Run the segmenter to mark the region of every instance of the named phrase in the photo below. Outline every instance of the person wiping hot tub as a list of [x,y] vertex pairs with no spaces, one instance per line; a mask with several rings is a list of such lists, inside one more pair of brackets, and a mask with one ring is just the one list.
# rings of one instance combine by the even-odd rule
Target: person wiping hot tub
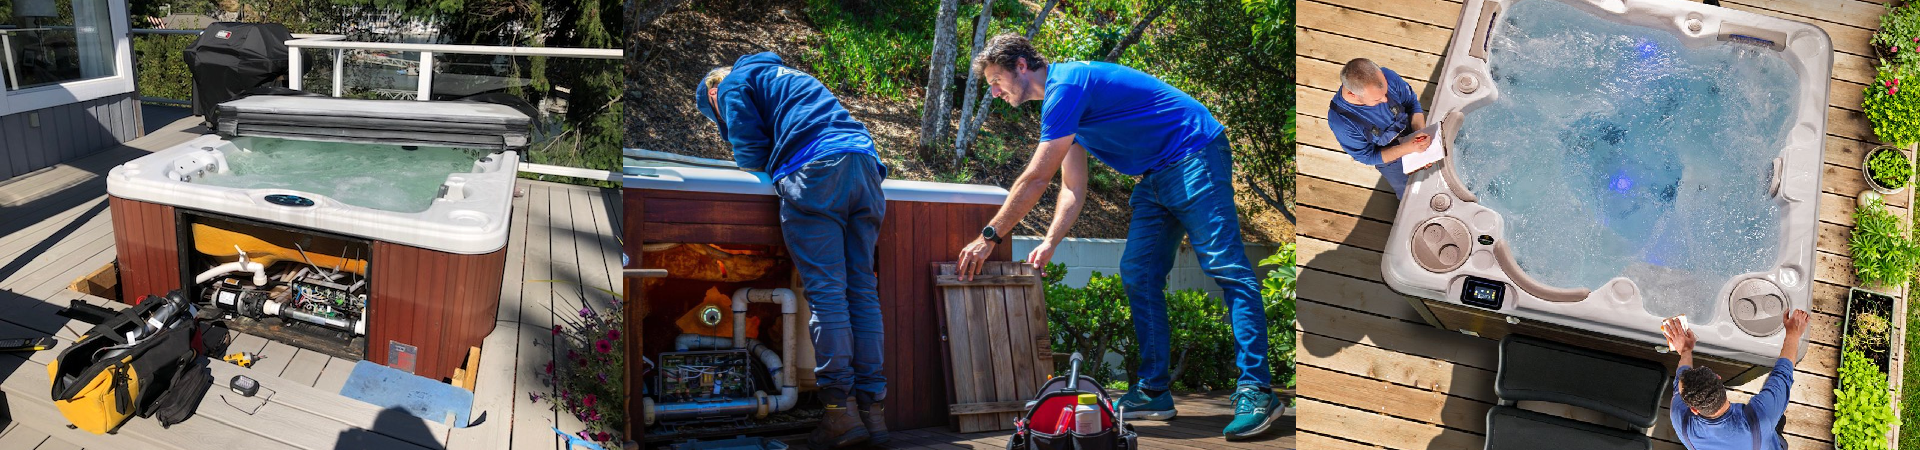
[[1342,86],[1331,101],[1328,116],[1328,124],[1343,150],[1358,162],[1374,166],[1388,182],[1397,197],[1403,195],[1408,177],[1399,158],[1426,148],[1430,136],[1418,133],[1426,124],[1424,110],[1411,86],[1394,71],[1384,68],[1365,58],[1356,58],[1346,63],[1341,73]]

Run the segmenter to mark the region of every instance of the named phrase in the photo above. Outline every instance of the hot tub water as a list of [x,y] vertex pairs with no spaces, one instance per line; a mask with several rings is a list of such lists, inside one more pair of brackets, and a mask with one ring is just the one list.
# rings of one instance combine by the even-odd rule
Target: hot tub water
[[1779,54],[1754,44],[1720,41],[1690,49],[1668,32],[1603,20],[1556,1],[1514,1],[1501,17],[1489,41],[1489,61],[1500,98],[1472,112],[1456,139],[1457,172],[1467,188],[1504,218],[1504,235],[1523,271],[1553,286],[1597,289],[1617,275],[1631,279],[1640,289],[1648,312],[1658,316],[1688,314],[1694,323],[1707,323],[1718,313],[1719,289],[1735,275],[1769,270],[1777,261],[1782,210],[1769,193],[1773,159],[1780,154],[1793,120],[1797,92],[1777,87],[1795,85],[1798,74]]
[[323,195],[346,204],[388,211],[410,213],[428,210],[450,174],[474,171],[475,162],[489,153],[482,150],[430,147],[300,141],[272,138],[240,137],[233,141],[244,150],[224,153],[229,171],[196,178],[191,182],[243,189],[270,188],[295,190]]

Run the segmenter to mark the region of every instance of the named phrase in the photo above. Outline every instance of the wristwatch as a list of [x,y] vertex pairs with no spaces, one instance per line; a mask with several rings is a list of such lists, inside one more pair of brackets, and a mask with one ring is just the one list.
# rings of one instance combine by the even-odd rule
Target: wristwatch
[[996,230],[993,226],[989,225],[982,229],[981,236],[985,239],[993,242],[997,244],[1003,243],[1003,238],[999,236]]

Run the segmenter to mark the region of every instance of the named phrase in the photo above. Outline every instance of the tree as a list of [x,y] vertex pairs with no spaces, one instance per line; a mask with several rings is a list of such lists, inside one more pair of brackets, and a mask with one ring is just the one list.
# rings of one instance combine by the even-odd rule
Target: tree
[[[959,120],[960,124],[969,124],[971,119],[974,115],[974,104],[986,97],[983,92],[977,96],[979,80],[983,75],[978,71],[970,70],[963,94],[963,103]],[[969,62],[978,57],[984,46],[991,23],[991,7],[993,0],[982,0],[982,8],[975,27],[975,34],[971,52],[968,57]],[[956,133],[955,150],[956,159],[964,157],[975,133],[970,130],[963,128]],[[988,99],[981,103],[991,102]]]
[[929,72],[920,131],[919,145],[924,148],[934,145],[944,134],[949,121],[952,76],[957,48],[957,0],[941,0],[935,30],[934,47],[929,60]]
[[[979,103],[977,110],[971,114],[970,119],[964,113],[957,134],[964,135],[964,141],[970,145],[974,136],[982,126],[992,101],[984,101]],[[1033,39],[1042,27],[1046,18],[1057,4],[1059,0],[1048,0],[1037,14],[1034,20],[1030,23],[1025,35],[1028,39]],[[955,150],[961,155],[965,155],[965,147],[961,146]],[[963,95],[975,95],[971,90]],[[985,95],[984,91],[981,95]]]
[[1103,61],[1111,63],[1117,61],[1126,48],[1138,42],[1142,34],[1154,20],[1165,12],[1172,2],[1162,2],[1142,18],[1121,41],[1116,44],[1104,58]]

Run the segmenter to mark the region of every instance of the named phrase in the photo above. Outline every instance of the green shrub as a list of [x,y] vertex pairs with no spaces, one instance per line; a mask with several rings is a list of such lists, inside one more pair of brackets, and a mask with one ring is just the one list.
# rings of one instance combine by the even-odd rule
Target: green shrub
[[1897,149],[1883,147],[1882,150],[1877,150],[1871,158],[1866,163],[1868,174],[1881,186],[1892,189],[1899,189],[1906,186],[1913,172],[1912,163],[1903,152]]
[[1882,286],[1894,286],[1908,279],[1913,273],[1916,263],[1920,261],[1920,246],[1902,225],[1902,220],[1887,210],[1881,200],[1875,199],[1857,208],[1854,214],[1854,226],[1848,244],[1856,276],[1863,284]]
[[1284,243],[1279,251],[1260,262],[1260,266],[1276,266],[1262,283],[1263,299],[1267,315],[1270,341],[1269,360],[1276,374],[1275,383],[1276,387],[1292,388],[1296,386],[1295,352],[1298,338],[1295,333],[1296,311],[1296,292],[1295,288],[1298,271],[1294,243]]
[[1909,3],[1890,10],[1880,18],[1880,29],[1873,34],[1871,42],[1874,47],[1891,55],[1892,61],[1882,62],[1905,66],[1910,66],[1920,61],[1920,5]]
[[1901,80],[1914,78],[1910,69],[1882,63],[1873,83],[1865,88],[1862,106],[1865,114],[1872,124],[1875,135],[1884,142],[1903,147],[1920,141],[1920,92],[1913,89],[1903,89]]
[[1887,377],[1863,354],[1856,350],[1843,351],[1843,363],[1838,372],[1838,383],[1834,393],[1834,421],[1832,430],[1837,450],[1875,450],[1888,448],[1886,436],[1890,429],[1893,415]]
[[[1053,336],[1053,351],[1061,353],[1080,352],[1085,357],[1081,373],[1092,377],[1104,386],[1128,386],[1140,362],[1138,344],[1134,336],[1129,302],[1120,276],[1094,272],[1083,289],[1060,284],[1067,271],[1062,264],[1048,264],[1044,277],[1048,308],[1048,327]],[[1239,373],[1235,360],[1235,340],[1224,303],[1199,290],[1168,291],[1167,297],[1171,339],[1169,368],[1174,378],[1172,389],[1183,391],[1230,389],[1236,385]],[[1293,387],[1293,311],[1291,294],[1291,264],[1285,265],[1266,281],[1262,300],[1266,302],[1271,346],[1269,356],[1277,387]],[[1283,258],[1270,258],[1262,264],[1282,264],[1292,259],[1290,247]],[[1118,368],[1102,358],[1109,352],[1123,356]],[[1065,374],[1068,367],[1062,359],[1056,373]]]

